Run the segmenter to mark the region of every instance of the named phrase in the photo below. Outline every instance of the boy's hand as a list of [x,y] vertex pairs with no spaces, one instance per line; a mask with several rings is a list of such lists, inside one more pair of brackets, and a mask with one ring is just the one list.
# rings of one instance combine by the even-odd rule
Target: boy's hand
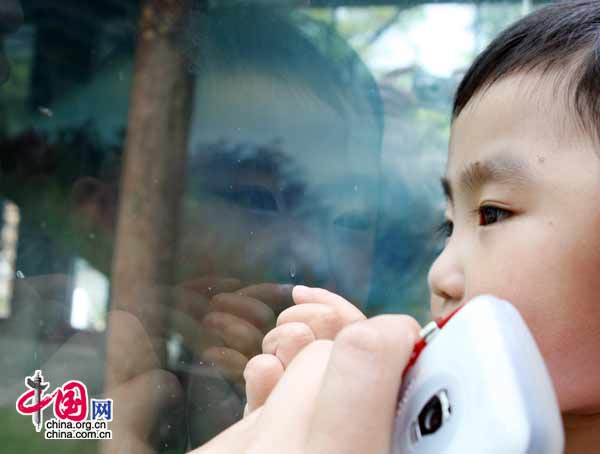
[[333,340],[344,327],[358,321],[366,320],[364,314],[352,304],[340,296],[324,289],[295,286],[292,293],[292,298],[295,305],[282,312],[277,319],[277,326],[268,333],[263,340],[262,347],[263,354],[253,357],[248,363],[244,372],[246,387],[247,405],[244,413],[246,414],[263,405],[285,370],[295,356],[305,347],[312,342],[319,339]]
[[355,323],[347,327],[333,341],[316,341],[300,352],[288,368],[265,405],[197,450],[194,454],[228,454],[238,452],[250,454],[317,454],[321,453],[336,454],[388,454],[391,448],[393,424],[402,373],[410,357],[414,343],[418,336],[418,324],[413,318],[400,315],[386,315]]

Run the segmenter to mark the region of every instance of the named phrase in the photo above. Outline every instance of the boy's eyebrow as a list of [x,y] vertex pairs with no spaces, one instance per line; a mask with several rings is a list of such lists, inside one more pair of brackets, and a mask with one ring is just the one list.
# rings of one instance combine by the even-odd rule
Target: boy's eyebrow
[[[528,163],[522,159],[509,153],[499,153],[483,161],[476,161],[468,165],[461,173],[458,180],[459,187],[469,192],[475,192],[485,184],[490,182],[494,182],[517,185],[523,185],[528,184],[534,181],[534,175]],[[442,188],[447,199],[451,202],[453,201],[453,186],[450,178],[444,176],[441,180]]]

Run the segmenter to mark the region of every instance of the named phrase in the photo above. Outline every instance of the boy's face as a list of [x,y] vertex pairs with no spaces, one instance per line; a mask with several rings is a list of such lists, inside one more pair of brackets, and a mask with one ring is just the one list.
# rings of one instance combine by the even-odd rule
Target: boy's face
[[473,99],[455,121],[452,128],[446,177],[449,187],[447,216],[454,226],[443,252],[433,264],[429,274],[433,317],[440,317],[479,294],[493,294],[512,302],[520,311],[537,340],[554,382],[562,411],[596,412],[600,406],[600,239],[600,166],[599,147],[573,123],[574,116],[553,82],[533,75],[507,77]]
[[[202,164],[188,172],[188,182],[193,194],[184,207],[180,243],[181,275],[195,276],[215,274],[238,278],[247,283],[276,282],[294,282],[334,289],[357,304],[365,304],[368,295],[374,240],[379,165],[378,138],[379,132],[371,115],[361,119],[362,140],[348,140],[350,121],[320,99],[301,81],[280,81],[249,71],[242,75],[231,75],[198,81],[191,140],[193,159]],[[218,152],[209,146],[221,142],[241,153],[223,168],[209,164]]]

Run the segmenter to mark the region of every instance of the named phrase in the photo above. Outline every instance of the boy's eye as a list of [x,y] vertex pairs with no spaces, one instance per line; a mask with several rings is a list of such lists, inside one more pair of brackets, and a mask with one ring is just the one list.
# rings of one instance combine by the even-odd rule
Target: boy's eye
[[492,206],[483,206],[478,209],[479,215],[479,225],[483,226],[495,223],[507,218],[513,213],[504,209]]
[[214,194],[234,204],[244,208],[262,211],[271,211],[273,212],[278,210],[277,203],[271,192],[261,188],[249,186],[240,186],[233,189],[214,191]]

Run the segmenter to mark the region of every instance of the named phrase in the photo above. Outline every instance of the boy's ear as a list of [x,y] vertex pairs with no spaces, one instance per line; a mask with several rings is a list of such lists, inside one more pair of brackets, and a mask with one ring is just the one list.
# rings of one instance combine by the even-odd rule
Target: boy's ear
[[73,208],[75,216],[77,217],[87,225],[110,232],[115,224],[116,208],[117,201],[113,191],[110,185],[92,177],[82,177],[74,183],[71,193],[71,204]]

